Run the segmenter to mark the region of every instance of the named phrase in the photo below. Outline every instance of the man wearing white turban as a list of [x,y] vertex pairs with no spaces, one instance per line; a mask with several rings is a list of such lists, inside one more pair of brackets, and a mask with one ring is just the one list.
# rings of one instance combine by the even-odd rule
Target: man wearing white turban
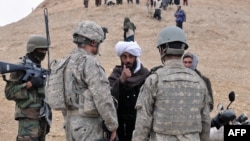
[[139,57],[141,54],[141,49],[137,42],[130,42],[120,41],[115,45],[115,50],[116,54],[120,57],[121,64],[114,67],[113,71],[109,77],[109,80],[111,88],[111,93],[118,101],[118,107],[117,111],[118,119],[119,126],[117,132],[119,141],[131,141],[132,137],[132,133],[134,129],[135,124],[136,114],[135,106],[140,88],[144,82],[149,73],[148,69],[144,67],[140,61]]

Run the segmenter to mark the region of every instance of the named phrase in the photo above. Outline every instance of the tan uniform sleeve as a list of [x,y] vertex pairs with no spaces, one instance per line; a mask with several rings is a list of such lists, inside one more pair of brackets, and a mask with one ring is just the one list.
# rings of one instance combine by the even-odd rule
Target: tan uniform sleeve
[[154,98],[156,93],[154,88],[157,82],[157,76],[156,74],[152,74],[147,78],[145,82],[141,88],[137,101],[136,105],[137,113],[135,128],[134,132],[133,133],[132,141],[148,141],[149,134],[152,128],[153,110]]
[[85,80],[88,86],[89,91],[93,94],[93,99],[98,112],[102,118],[105,122],[104,122],[109,131],[115,131],[118,127],[117,115],[116,111],[111,94],[110,89],[110,85],[103,68],[102,67],[99,63],[94,57],[91,57],[86,60],[85,65],[86,66],[84,72],[86,80]]

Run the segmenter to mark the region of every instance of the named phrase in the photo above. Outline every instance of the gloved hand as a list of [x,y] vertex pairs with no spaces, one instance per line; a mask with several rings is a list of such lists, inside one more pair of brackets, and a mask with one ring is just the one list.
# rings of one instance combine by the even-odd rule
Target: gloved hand
[[32,83],[32,87],[38,88],[44,86],[44,81],[45,79],[40,76],[36,76],[38,77],[32,77],[30,81]]

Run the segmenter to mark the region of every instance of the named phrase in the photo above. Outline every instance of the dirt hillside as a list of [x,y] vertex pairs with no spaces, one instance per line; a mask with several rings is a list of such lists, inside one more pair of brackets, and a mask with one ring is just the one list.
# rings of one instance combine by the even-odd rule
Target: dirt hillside
[[[30,35],[35,34],[41,34],[45,35],[44,8],[48,8],[49,18],[49,25],[51,42],[50,57],[51,60],[64,56],[76,47],[72,42],[72,31],[78,22],[84,20],[92,20],[103,26],[108,27],[109,32],[105,41],[101,46],[101,56],[97,56],[105,69],[108,76],[115,65],[120,63],[119,58],[115,55],[114,46],[118,41],[123,40],[123,31],[122,29],[124,17],[129,17],[135,24],[137,28],[135,38],[138,43],[142,48],[143,52],[141,58],[142,63],[149,69],[161,63],[155,41],[157,34],[164,26],[175,25],[175,19],[173,15],[176,9],[175,5],[170,6],[166,11],[162,11],[162,20],[158,21],[148,16],[146,4],[146,0],[141,0],[140,5],[131,4],[127,4],[125,0],[123,5],[105,6],[95,7],[94,0],[90,0],[89,9],[84,8],[81,0],[44,0],[31,14],[19,21],[2,27],[0,27],[0,61],[4,61],[12,63],[19,62],[18,58],[24,55],[26,50],[25,46],[26,42]],[[250,59],[250,34],[249,30],[250,24],[250,0],[228,0],[224,1],[220,0],[211,0],[207,1],[195,0],[189,0],[189,6],[182,7],[187,14],[187,22],[184,23],[183,28],[187,35],[189,47],[188,51],[195,53],[199,60],[198,69],[211,80],[214,94],[215,106],[219,103],[228,104],[228,93],[235,90],[236,96],[236,100],[232,105],[232,107],[238,115],[244,112],[250,116],[250,86],[250,63],[248,62]],[[14,141],[17,133],[17,123],[14,119],[14,102],[6,100],[4,93],[5,82],[0,80],[0,90],[2,93],[0,97],[0,141]],[[47,141],[66,141],[64,131],[62,127],[63,123],[63,119],[60,112],[53,110],[53,121],[51,131],[47,137]],[[211,116],[215,115],[217,111],[215,109],[211,114]],[[44,66],[48,65],[44,60]]]

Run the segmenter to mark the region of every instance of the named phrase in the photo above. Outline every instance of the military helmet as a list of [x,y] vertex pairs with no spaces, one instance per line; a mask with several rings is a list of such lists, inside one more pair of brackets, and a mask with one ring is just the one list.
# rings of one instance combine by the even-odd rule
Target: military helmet
[[44,36],[40,35],[34,35],[30,37],[27,43],[27,53],[31,53],[32,52],[36,49],[38,48],[42,48],[47,49],[47,40]]
[[102,27],[95,23],[96,22],[90,21],[83,21],[81,22],[80,22],[74,30],[73,33],[74,42],[78,44],[79,43],[78,38],[79,35],[83,37],[94,41],[98,43],[101,43],[104,39],[104,33]]
[[163,44],[167,44],[173,42],[181,42],[185,44],[185,48],[183,49],[187,49],[188,47],[188,45],[186,41],[186,37],[184,32],[181,28],[174,26],[168,26],[170,27],[166,27],[162,29],[158,35],[157,40],[157,48],[161,45]]

